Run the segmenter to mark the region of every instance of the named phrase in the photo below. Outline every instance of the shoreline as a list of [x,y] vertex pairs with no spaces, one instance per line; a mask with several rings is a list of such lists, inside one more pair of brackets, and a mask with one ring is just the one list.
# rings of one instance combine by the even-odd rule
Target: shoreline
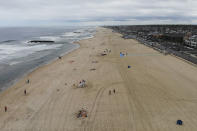
[[[58,60],[58,58],[55,58],[48,61],[45,61],[45,62],[29,70],[22,75],[17,78],[9,83],[0,90],[0,94],[6,90],[13,87],[16,83],[28,77],[29,74],[30,76],[30,74],[43,66],[46,66]],[[95,34],[91,34],[93,35],[87,38],[83,38],[79,40],[75,40],[77,41],[72,42],[72,44],[76,44],[79,46],[77,47],[76,47],[68,51],[61,54],[59,55],[62,57],[64,57],[70,53],[72,53],[74,51],[79,49],[81,45],[80,46],[80,41],[93,38]]]
[[[58,58],[53,58],[55,59],[52,59],[48,61],[46,61],[43,63],[34,68],[31,69],[26,72],[21,76],[20,76],[10,83],[0,90],[0,95],[1,93],[2,92],[8,89],[8,88],[12,88],[12,86],[13,86],[18,82],[26,77],[30,74],[43,66],[46,66],[58,60]],[[62,54],[59,56],[64,56],[78,49],[79,48],[81,47],[76,47],[78,48],[74,48],[69,51]]]
[[[61,131],[67,130],[72,131],[92,130],[97,131],[102,131],[111,130],[116,131],[127,130],[140,131],[138,130],[149,131],[158,130],[162,131],[171,130],[175,131],[182,130],[195,130],[197,125],[188,123],[195,123],[197,120],[195,117],[197,105],[195,103],[197,91],[197,78],[195,77],[197,73],[197,69],[191,65],[170,55],[165,56],[150,48],[145,46],[134,40],[126,40],[121,38],[121,34],[115,33],[108,29],[102,28],[97,28],[96,35],[92,38],[79,41],[80,47],[59,59],[52,62],[35,70],[19,81],[12,87],[0,93],[0,130],[5,131],[11,130],[18,131],[52,131],[56,130]],[[82,109],[87,111],[87,117],[81,118],[77,118],[77,113]],[[77,88],[73,85],[78,85],[81,80],[85,80],[87,85],[85,88]],[[178,119],[184,120],[184,126],[179,126],[175,124]],[[131,54],[120,58],[119,52]],[[30,84],[26,83],[27,78],[30,79]],[[152,55],[146,55],[147,53],[156,54],[156,56]],[[7,112],[3,111],[5,106],[7,107]],[[25,89],[28,94],[23,94]]]

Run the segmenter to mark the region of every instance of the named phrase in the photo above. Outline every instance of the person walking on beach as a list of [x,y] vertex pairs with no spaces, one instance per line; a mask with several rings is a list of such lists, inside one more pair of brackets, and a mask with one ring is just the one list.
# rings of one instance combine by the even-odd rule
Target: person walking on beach
[[86,81],[84,80],[82,80],[82,87],[86,87],[85,86]]
[[116,90],[115,92],[115,89],[113,91],[115,95]]
[[111,95],[111,90],[109,90],[109,95]]
[[7,112],[7,106],[5,106],[4,110],[5,108],[5,112]]
[[26,88],[24,91],[25,96],[27,93]]
[[28,85],[30,82],[29,78],[26,82]]

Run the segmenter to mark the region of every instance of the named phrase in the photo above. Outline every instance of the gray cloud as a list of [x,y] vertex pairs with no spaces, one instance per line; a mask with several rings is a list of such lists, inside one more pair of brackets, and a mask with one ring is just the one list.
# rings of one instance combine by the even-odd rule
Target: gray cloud
[[8,0],[4,1],[0,1],[0,26],[6,26],[13,25],[11,26],[24,25],[64,25],[95,25],[118,24],[175,24],[179,23],[184,24],[196,24],[197,20],[197,11],[196,7],[197,5],[197,1],[193,0]]

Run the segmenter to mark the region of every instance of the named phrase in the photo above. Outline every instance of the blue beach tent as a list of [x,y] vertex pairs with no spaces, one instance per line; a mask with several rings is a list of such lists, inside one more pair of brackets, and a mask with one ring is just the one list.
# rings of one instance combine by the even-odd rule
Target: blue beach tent
[[125,56],[124,55],[123,53],[120,53],[120,56],[121,58]]

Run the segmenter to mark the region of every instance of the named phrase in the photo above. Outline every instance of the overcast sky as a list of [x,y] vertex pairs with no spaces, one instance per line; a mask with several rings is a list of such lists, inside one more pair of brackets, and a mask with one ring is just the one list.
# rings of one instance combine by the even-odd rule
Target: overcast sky
[[33,26],[70,25],[101,25],[124,24],[197,24],[197,0],[0,0],[0,26]]

